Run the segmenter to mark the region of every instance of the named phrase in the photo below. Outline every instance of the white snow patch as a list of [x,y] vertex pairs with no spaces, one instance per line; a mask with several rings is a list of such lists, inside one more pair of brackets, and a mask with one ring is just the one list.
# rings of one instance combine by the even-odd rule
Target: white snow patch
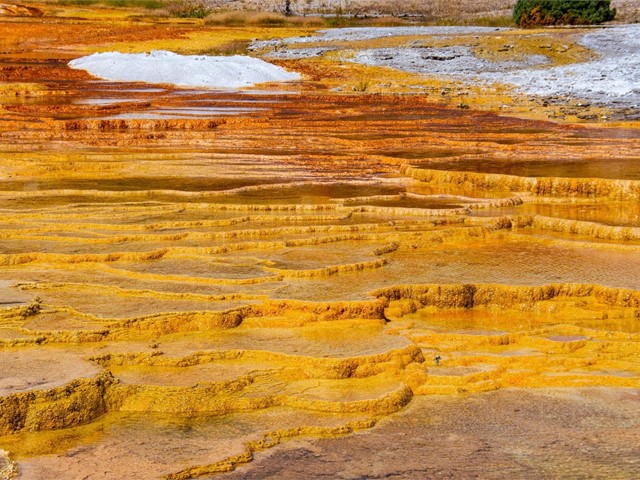
[[259,59],[246,56],[186,56],[167,51],[153,51],[149,53],[137,54],[128,54],[116,52],[99,53],[69,61],[69,67],[76,69],[85,70],[92,75],[109,81],[125,81],[161,84],[173,84],[179,86],[219,88],[236,88],[249,87],[259,83],[292,81],[300,79],[300,75]]

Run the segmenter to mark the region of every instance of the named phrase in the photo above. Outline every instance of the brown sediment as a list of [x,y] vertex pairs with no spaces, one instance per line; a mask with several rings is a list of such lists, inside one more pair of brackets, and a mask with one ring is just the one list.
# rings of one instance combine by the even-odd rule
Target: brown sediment
[[243,454],[231,457],[214,464],[192,467],[182,471],[167,475],[166,480],[179,480],[232,471],[241,465],[249,462],[254,459],[254,454],[267,449],[278,445],[284,440],[302,436],[320,437],[325,436],[335,437],[348,434],[375,426],[375,420],[365,420],[358,422],[352,422],[339,427],[326,427],[322,428],[314,427],[303,427],[295,429],[281,430],[270,432],[264,435],[261,440],[252,442],[246,445],[246,450]]
[[307,476],[337,477],[347,472],[350,477],[368,476],[464,478],[476,476],[480,472],[489,479],[530,477],[551,478],[556,474],[567,477],[585,476],[630,478],[637,475],[637,429],[640,421],[637,408],[637,390],[597,388],[545,390],[509,389],[463,396],[416,397],[406,409],[390,418],[379,421],[376,427],[355,436],[313,439],[307,442],[291,442],[275,448],[270,455],[257,456],[250,464],[233,472],[220,475],[223,480],[291,480]]

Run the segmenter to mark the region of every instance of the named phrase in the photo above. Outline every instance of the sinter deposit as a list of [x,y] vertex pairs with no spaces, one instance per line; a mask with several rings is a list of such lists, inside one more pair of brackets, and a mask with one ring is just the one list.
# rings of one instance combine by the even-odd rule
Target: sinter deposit
[[259,83],[297,80],[301,77],[296,73],[286,71],[282,68],[259,59],[245,56],[186,56],[167,51],[154,51],[144,54],[127,54],[116,52],[98,53],[73,60],[68,65],[73,68],[84,70],[97,77],[113,81],[136,81],[194,87],[232,88],[249,87]]
[[[270,58],[288,59],[320,56],[329,51],[337,51],[342,59],[370,66],[390,67],[397,70],[421,74],[434,78],[452,79],[484,85],[499,83],[513,85],[522,92],[546,97],[566,96],[610,106],[637,108],[640,103],[640,35],[640,25],[621,25],[616,27],[577,33],[578,45],[593,52],[591,60],[555,66],[548,55],[553,46],[542,44],[537,54],[523,50],[516,56],[505,58],[484,58],[478,54],[483,49],[478,49],[476,40],[470,45],[455,45],[454,36],[474,35],[477,40],[484,34],[501,40],[501,52],[517,49],[511,36],[512,30],[481,27],[429,27],[347,28],[322,31],[321,35],[255,42],[253,49],[276,47],[266,55]],[[379,48],[362,48],[355,52],[345,49],[341,41],[356,41],[405,36],[411,39],[402,44]],[[420,35],[443,44],[430,44],[415,40],[412,36]],[[299,44],[312,43],[322,42],[322,48],[300,48]],[[563,50],[575,48],[564,44]]]

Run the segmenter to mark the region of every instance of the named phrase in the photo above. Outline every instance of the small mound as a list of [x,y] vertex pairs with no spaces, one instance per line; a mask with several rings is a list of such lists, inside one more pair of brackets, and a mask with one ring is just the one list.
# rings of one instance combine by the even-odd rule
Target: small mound
[[70,68],[85,70],[93,76],[112,81],[134,81],[159,84],[171,84],[190,87],[232,88],[249,87],[259,83],[297,80],[301,77],[297,73],[289,72],[280,67],[253,57],[241,56],[185,56],[166,51],[153,51],[145,54],[125,54],[117,52],[99,53],[69,61]]

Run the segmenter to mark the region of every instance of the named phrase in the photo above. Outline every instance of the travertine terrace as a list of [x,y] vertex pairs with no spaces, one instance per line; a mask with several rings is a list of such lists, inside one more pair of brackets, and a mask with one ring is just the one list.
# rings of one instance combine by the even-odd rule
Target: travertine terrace
[[[607,105],[581,105],[578,98],[553,102],[516,93],[498,84],[489,93],[480,87],[349,62],[331,55],[273,61],[303,75],[303,80],[232,92],[101,81],[67,66],[69,60],[98,51],[143,52],[154,48],[201,54],[235,42],[312,34],[304,29],[223,28],[186,20],[144,18],[126,9],[68,7],[42,3],[0,17],[0,478],[48,479],[329,478],[639,478],[640,469],[640,129]],[[553,63],[571,63],[590,54],[572,41],[575,30],[506,34],[525,50],[549,44]],[[489,60],[505,43],[488,33],[475,38]],[[423,39],[386,37],[352,45],[386,48]]]

